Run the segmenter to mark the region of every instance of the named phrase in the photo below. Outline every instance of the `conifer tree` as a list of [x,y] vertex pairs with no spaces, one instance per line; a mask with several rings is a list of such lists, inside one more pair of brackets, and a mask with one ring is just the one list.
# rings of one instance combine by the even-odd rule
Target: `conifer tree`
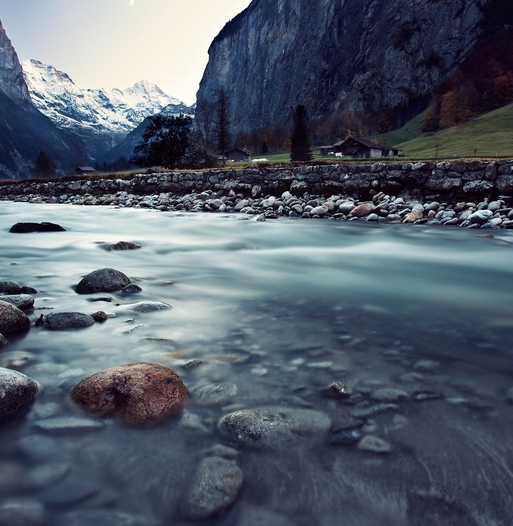
[[310,149],[310,144],[308,126],[308,118],[306,109],[304,105],[298,105],[295,110],[292,116],[293,124],[291,142],[291,161],[308,161],[312,159],[312,153]]
[[229,147],[230,143],[230,134],[229,105],[228,96],[223,86],[219,91],[216,106],[216,113],[214,125],[214,130],[216,135],[218,150],[223,159],[223,166],[225,163],[225,154]]

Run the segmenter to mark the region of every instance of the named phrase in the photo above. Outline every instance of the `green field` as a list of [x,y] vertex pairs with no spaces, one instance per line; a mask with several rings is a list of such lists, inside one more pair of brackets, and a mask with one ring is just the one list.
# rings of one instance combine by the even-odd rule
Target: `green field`
[[380,137],[380,140],[388,140],[391,145],[403,150],[407,158],[422,159],[444,159],[482,157],[488,158],[499,157],[513,157],[513,104],[506,106],[475,118],[461,125],[445,130],[412,138],[408,138],[408,133],[414,133],[413,131],[418,124],[413,123],[419,116],[400,129]]
[[378,136],[378,143],[394,146],[406,142],[421,136],[422,132],[421,128],[424,118],[425,112],[422,112],[408,122],[402,127],[398,129]]

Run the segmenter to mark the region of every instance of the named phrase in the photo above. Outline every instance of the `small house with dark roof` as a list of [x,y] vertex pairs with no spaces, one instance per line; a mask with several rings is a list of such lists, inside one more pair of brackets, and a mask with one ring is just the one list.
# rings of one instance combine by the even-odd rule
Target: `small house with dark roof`
[[354,158],[372,158],[387,157],[402,156],[403,152],[390,146],[376,143],[368,139],[354,137],[350,137],[334,144],[331,149],[335,156]]
[[[250,153],[246,150],[242,150],[235,148],[224,153],[224,157],[225,161],[230,162],[249,162],[250,158]],[[223,161],[223,155],[218,153],[218,160]]]
[[96,172],[95,168],[91,167],[83,166],[78,166],[75,170],[75,174],[80,175],[84,175],[91,174]]

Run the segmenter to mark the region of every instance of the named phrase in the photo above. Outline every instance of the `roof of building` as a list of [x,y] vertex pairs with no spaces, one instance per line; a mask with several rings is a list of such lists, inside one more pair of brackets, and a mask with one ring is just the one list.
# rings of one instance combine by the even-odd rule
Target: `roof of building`
[[373,149],[382,149],[380,150],[389,149],[394,149],[394,148],[390,146],[377,143],[374,142],[368,139],[356,137],[348,137],[347,139],[339,141],[332,146],[333,147],[340,146],[344,143],[350,139],[352,139],[362,144],[363,145]]

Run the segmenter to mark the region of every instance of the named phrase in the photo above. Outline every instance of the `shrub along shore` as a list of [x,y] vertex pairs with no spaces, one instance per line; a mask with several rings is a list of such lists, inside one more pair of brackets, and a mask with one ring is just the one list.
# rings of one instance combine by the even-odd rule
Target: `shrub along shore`
[[513,160],[489,161],[472,161],[399,163],[395,162],[320,164],[314,165],[258,166],[240,169],[222,169],[191,172],[175,172],[134,174],[127,180],[108,175],[103,178],[61,179],[46,182],[38,181],[7,181],[0,185],[0,200],[36,203],[59,203],[77,205],[98,205],[120,207],[148,208],[165,211],[214,212],[237,212],[254,216],[260,220],[282,217],[325,218],[366,221],[381,223],[445,224],[473,228],[513,228]]

